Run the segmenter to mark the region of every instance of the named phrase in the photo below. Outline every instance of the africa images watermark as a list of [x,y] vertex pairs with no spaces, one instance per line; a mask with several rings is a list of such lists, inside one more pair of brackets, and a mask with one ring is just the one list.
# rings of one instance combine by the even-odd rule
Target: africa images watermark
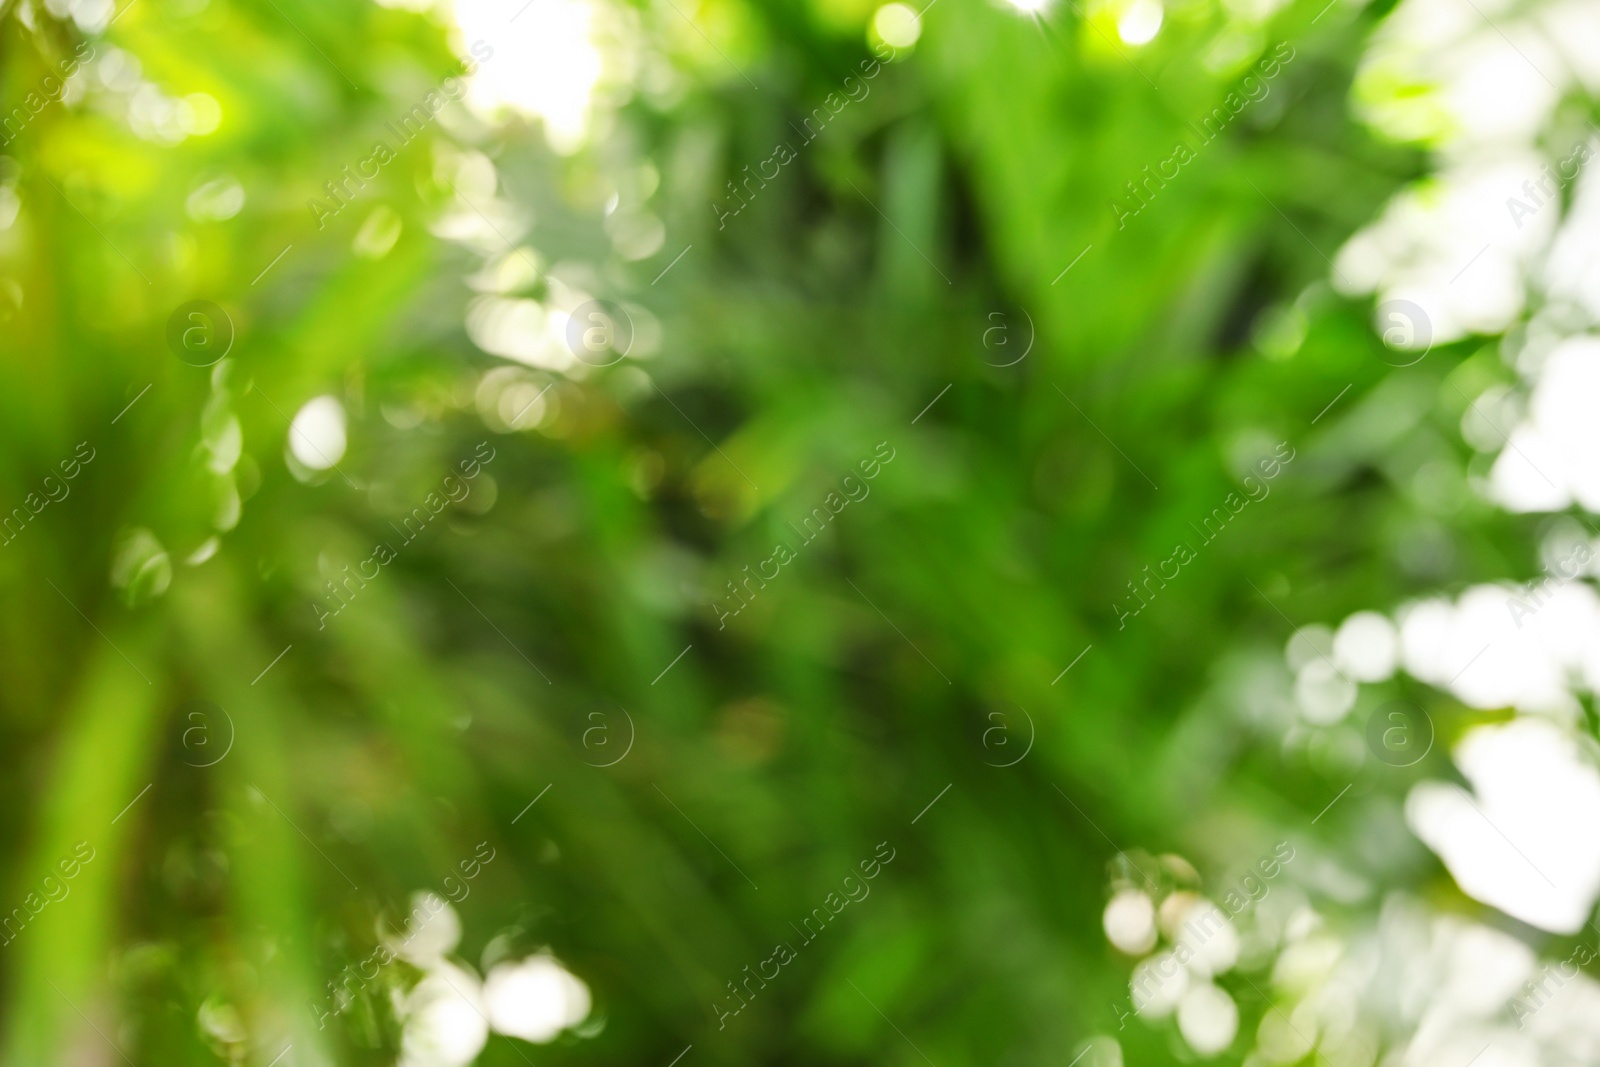
[[1523,584],[1517,596],[1508,597],[1507,606],[1517,630],[1522,627],[1524,618],[1536,614],[1545,604],[1545,597],[1576,580],[1582,575],[1584,567],[1594,557],[1588,542],[1578,542],[1565,557],[1547,565],[1546,577]]
[[[421,893],[407,920],[408,931],[402,940],[384,940],[359,963],[348,965],[341,971],[342,983],[336,988],[334,978],[327,982],[329,1008],[321,1011],[314,1002],[310,1009],[318,1016],[318,1030],[325,1028],[327,1017],[340,1015],[354,1002],[356,994],[369,982],[376,978],[381,968],[392,962],[445,906],[444,900],[434,893]],[[473,856],[457,864],[463,876],[459,880],[453,875],[446,876],[443,882],[446,896],[458,903],[471,893],[468,884],[496,857],[496,851],[485,840],[476,846]],[[456,880],[460,897],[449,886]],[[374,968],[370,975],[363,968],[369,962]]]
[[[71,492],[69,484],[98,453],[84,440],[76,446],[73,457],[58,462],[62,477],[58,478],[53,474],[45,476],[40,484],[45,496],[30,491],[24,499],[24,506],[16,506],[0,520],[0,547],[10,544],[34,518],[52,502],[64,500]],[[89,454],[84,455],[85,448]]]
[[[858,865],[862,877],[851,874],[844,877],[841,883],[845,896],[829,891],[822,904],[815,908],[800,922],[806,929],[794,928],[804,937],[799,947],[804,948],[835,918],[851,903],[864,901],[871,892],[868,882],[876,877],[898,854],[885,840],[875,847],[874,858],[861,861]],[[731,980],[726,984],[739,1006],[729,1011],[716,1002],[711,1005],[719,1021],[719,1030],[725,1029],[728,1019],[738,1015],[768,982],[777,978],[782,968],[792,962],[799,953],[786,942],[776,945],[769,956],[758,963],[754,972],[748,964],[742,969],[745,975],[741,983],[747,996],[740,994],[739,987]],[[769,962],[774,968],[770,974],[763,969]],[[811,931],[814,922],[817,930]]]
[[93,59],[95,55],[93,46],[85,40],[77,45],[71,58],[58,60],[56,64],[61,76],[47,75],[40,80],[38,92],[30,92],[24,96],[22,104],[13,108],[0,121],[0,130],[4,130],[4,136],[0,138],[0,146],[8,145],[51,103],[61,102],[67,91],[66,81],[76,73],[81,65]]
[[[862,59],[859,66],[864,79],[858,79],[853,75],[846,76],[841,86],[845,95],[833,91],[801,121],[806,129],[795,128],[804,138],[800,147],[810,144],[834,118],[853,102],[861,102],[871,93],[868,83],[881,72],[882,64],[878,61],[890,62],[897,52],[889,44],[880,44],[872,50],[877,59]],[[719,230],[725,228],[727,219],[738,215],[768,182],[777,179],[783,167],[798,157],[798,152],[788,141],[777,144],[769,156],[756,164],[756,174],[750,174],[751,167],[748,163],[741,168],[745,175],[739,187],[731,179],[727,183],[728,189],[739,206],[730,210],[714,202],[711,206],[717,217]],[[766,174],[764,168],[768,164],[773,165],[773,173]],[[748,200],[738,192],[741,186],[748,196]],[[817,120],[816,129],[812,130],[813,119]]]
[[[1278,444],[1272,456],[1261,459],[1256,466],[1263,477],[1258,481],[1253,475],[1244,476],[1243,487],[1248,499],[1242,498],[1236,493],[1228,493],[1223,502],[1201,519],[1201,526],[1189,525],[1199,535],[1202,548],[1216,539],[1231,520],[1245,509],[1249,503],[1264,500],[1270,493],[1270,483],[1296,456],[1295,450],[1285,441]],[[1174,547],[1173,555],[1157,564],[1153,573],[1149,565],[1143,567],[1142,589],[1130,579],[1127,583],[1132,595],[1127,599],[1138,605],[1127,611],[1114,602],[1113,609],[1117,613],[1120,630],[1125,628],[1127,619],[1136,616],[1155,599],[1156,593],[1178,577],[1182,567],[1197,558],[1197,552],[1186,539]],[[1168,575],[1164,569],[1168,565],[1173,566],[1173,572]]]
[[1588,142],[1579,142],[1568,156],[1557,164],[1559,175],[1551,173],[1549,163],[1542,167],[1542,175],[1536,182],[1532,180],[1523,182],[1522,191],[1528,202],[1513,196],[1507,198],[1506,205],[1511,220],[1520,231],[1527,219],[1535,215],[1548,203],[1559,200],[1561,190],[1574,180],[1594,154]]
[[[851,503],[864,501],[871,492],[865,481],[873,480],[898,453],[884,440],[875,447],[874,457],[858,461],[863,480],[857,479],[854,474],[845,475],[839,484],[844,495],[830,491],[821,504],[813,508],[800,522],[804,533],[792,523],[787,524],[796,536],[798,545],[803,547],[820,535],[829,522]],[[731,597],[739,606],[730,611],[717,602],[711,605],[720,623],[719,630],[726,628],[727,619],[736,616],[756,598],[757,592],[779,576],[782,568],[798,557],[798,551],[787,542],[780,542],[774,546],[772,555],[756,564],[756,572],[752,575],[750,565],[743,566],[742,588],[730,580],[727,584]],[[774,568],[769,575],[762,567],[769,564]]]
[[447,103],[462,100],[467,90],[461,78],[473,76],[481,63],[490,60],[494,54],[493,48],[481,40],[471,44],[472,58],[462,60],[462,73],[443,78],[438,90],[430,91],[395,122],[386,123],[387,129],[394,135],[398,148],[391,148],[386,140],[376,140],[368,158],[354,164],[354,174],[349,164],[340,169],[342,179],[326,181],[324,187],[332,206],[313,197],[307,203],[319,230],[325,228],[328,219],[335,217],[359,195],[369,182],[376,179],[382,167],[397,158],[398,150],[407,147],[434,119]]
[[1545,964],[1540,970],[1537,981],[1531,980],[1525,982],[1522,991],[1510,1004],[1510,1009],[1517,1022],[1519,1031],[1524,1027],[1528,1019],[1549,1002],[1560,989],[1581,973],[1581,968],[1596,959],[1596,952],[1579,943],[1567,959],[1556,965]]
[[1156,163],[1154,174],[1148,164],[1142,168],[1144,176],[1137,185],[1133,179],[1126,182],[1131,208],[1115,198],[1109,202],[1120,229],[1126,228],[1127,220],[1140,214],[1166,185],[1179,176],[1181,168],[1196,159],[1198,150],[1210,144],[1250,103],[1264,99],[1270,91],[1270,82],[1296,55],[1294,48],[1286,42],[1279,44],[1272,55],[1256,64],[1256,73],[1246,75],[1239,84],[1239,90],[1229,92],[1217,106],[1200,119],[1203,129],[1190,124],[1201,137],[1194,148],[1182,141],[1175,145],[1169,157]]
[[1198,909],[1200,916],[1186,919],[1175,938],[1172,950],[1157,957],[1139,971],[1130,986],[1130,999],[1136,1006],[1150,1003],[1153,993],[1151,983],[1158,980],[1163,983],[1175,977],[1179,969],[1187,966],[1218,931],[1264,899],[1270,893],[1270,884],[1296,856],[1296,849],[1286,840],[1277,842],[1271,855],[1257,861],[1254,870],[1259,872],[1244,875],[1235,886],[1223,895],[1221,906]]
[[[446,475],[441,484],[443,496],[437,491],[430,491],[421,504],[413,507],[401,520],[401,528],[390,527],[403,539],[399,542],[402,548],[421,535],[430,522],[452,504],[459,504],[470,495],[472,482],[486,465],[496,457],[497,452],[485,441],[479,443],[474,454],[477,458],[460,461],[461,479],[452,474]],[[326,582],[329,599],[338,606],[331,609],[319,601],[311,604],[319,622],[318,630],[325,629],[327,620],[340,614],[366,585],[381,574],[381,569],[397,558],[398,552],[384,540],[374,547],[371,555],[356,565],[356,572],[352,573],[349,563],[342,567],[344,576],[337,584],[331,579]],[[365,570],[369,564],[373,568],[370,574]]]
[[4,938],[0,945],[8,946],[34,918],[51,903],[64,900],[70,893],[69,883],[80,873],[81,869],[95,858],[96,853],[86,840],[74,846],[72,857],[58,861],[57,868],[62,876],[48,875],[41,880],[40,888],[44,895],[30,891],[25,897],[22,907],[16,908],[0,923]]

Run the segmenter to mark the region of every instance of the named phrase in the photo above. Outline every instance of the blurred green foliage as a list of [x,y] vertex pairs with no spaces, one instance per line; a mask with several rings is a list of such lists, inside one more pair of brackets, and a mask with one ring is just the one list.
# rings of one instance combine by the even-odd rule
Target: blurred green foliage
[[[929,4],[923,35],[720,229],[714,205],[872,54],[863,4],[668,3],[631,10],[680,91],[626,101],[576,155],[552,154],[537,122],[440,121],[319,229],[306,203],[459,64],[442,18],[347,0],[132,0],[101,35],[87,95],[43,108],[3,146],[0,183],[16,215],[0,233],[0,507],[10,510],[86,441],[96,459],[1,549],[6,908],[86,840],[96,857],[3,951],[4,1062],[148,1064],[255,1063],[381,1063],[395,1058],[397,964],[324,1030],[316,1025],[327,984],[484,840],[499,851],[462,902],[462,958],[476,965],[490,944],[551,948],[593,988],[602,1028],[542,1050],[493,1037],[480,1063],[668,1062],[688,1043],[699,1062],[1067,1063],[1090,1033],[1113,1032],[1130,1064],[1187,1058],[1167,1030],[1116,1025],[1129,965],[1106,945],[1099,919],[1124,848],[1182,853],[1212,886],[1285,839],[1343,854],[1404,787],[1393,773],[1316,827],[1308,823],[1346,779],[1337,759],[1284,751],[1236,700],[1239,677],[1267,676],[1293,627],[1475,574],[1529,570],[1506,519],[1417,499],[1411,478],[1429,460],[1458,460],[1451,374],[1483,374],[1468,345],[1391,372],[1359,306],[1327,289],[1328,257],[1421,162],[1352,125],[1345,98],[1365,33],[1379,15],[1298,4],[1256,17],[1192,0],[1142,49],[1114,43],[1114,21],[1066,2],[1037,18],[982,0]],[[468,340],[466,277],[515,248],[438,237],[475,153],[494,162],[486,199],[527,209],[538,267],[514,295],[544,300],[554,264],[659,322],[659,351],[583,374],[525,372],[547,395],[537,428],[512,431],[479,412],[485,374],[507,365]],[[738,1019],[719,1031],[711,1004],[884,840],[898,858]],[[1113,604],[1280,441],[1297,460],[1144,611],[1120,630]],[[496,453],[472,490],[322,626],[312,604],[484,440]],[[712,605],[883,441],[896,455],[853,504],[722,627]],[[85,37],[39,5],[0,5],[0,101],[21,102]],[[1283,43],[1295,58],[1124,227],[1112,204]],[[289,419],[323,393],[344,404],[350,446],[335,471],[297,479],[284,460]],[[167,348],[168,316],[191,299],[225,307],[237,334],[227,359],[206,370]],[[665,244],[639,263],[616,256],[603,228],[610,195],[636,198],[647,167]],[[144,84],[170,102],[205,93],[221,111],[214,133],[166,136],[176,119],[138,98]],[[194,700],[225,708],[234,744],[215,765],[194,767]],[[1434,878],[1432,864],[1406,851],[1358,860],[1388,883]],[[220,218],[191,194],[243,189],[242,211]],[[1268,1007],[1238,981],[1246,1034]]]

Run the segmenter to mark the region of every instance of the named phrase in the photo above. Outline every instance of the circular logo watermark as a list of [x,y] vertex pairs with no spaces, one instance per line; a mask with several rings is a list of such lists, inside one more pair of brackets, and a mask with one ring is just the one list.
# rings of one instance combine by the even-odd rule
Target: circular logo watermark
[[602,367],[614,364],[626,357],[634,341],[634,324],[626,309],[614,302],[603,300],[589,300],[573,310],[566,324],[565,337],[569,350],[582,362],[593,367]]
[[1394,368],[1411,366],[1423,359],[1431,348],[1432,338],[1431,319],[1417,303],[1402,299],[1391,299],[1377,305],[1374,315],[1374,324],[1384,345],[1389,351],[1381,357]]
[[1010,367],[1020,362],[1030,353],[1034,343],[1036,332],[1030,316],[1023,310],[1021,323],[1015,322],[1012,317],[1000,312],[992,312],[987,316],[989,325],[982,334],[982,342],[984,353],[983,361],[992,367]]
[[180,305],[170,314],[166,327],[166,338],[169,349],[184,363],[197,367],[211,366],[226,356],[235,338],[234,326],[228,313],[214,302],[206,300],[193,300]]
[[1366,728],[1366,740],[1369,749],[1378,760],[1392,767],[1409,767],[1420,761],[1431,749],[1434,739],[1434,728],[1430,717],[1417,705],[1408,701],[1396,699],[1382,704],[1369,716]]
[[596,761],[584,760],[589,766],[601,768],[614,766],[629,754],[635,739],[635,729],[630,715],[619,706],[626,724],[625,740],[620,731],[613,731],[610,719],[606,712],[592,711],[586,717],[590,724],[584,731],[581,738],[581,744],[585,752],[596,757]]
[[235,738],[235,730],[231,718],[223,708],[210,701],[194,700],[182,708],[180,744],[183,751],[182,761],[190,766],[201,768],[214,766],[229,754]]
[[[987,720],[990,724],[984,731],[981,738],[981,744],[987,754],[994,756],[994,760],[983,760],[987,765],[995,767],[1011,767],[1021,762],[1030,752],[1036,737],[1036,729],[1030,714],[1019,706],[1015,706],[1020,718],[1008,712],[992,711],[988,713]],[[1019,744],[1022,739],[1021,726],[1026,723],[1026,741]],[[1018,728],[1018,733],[1013,734],[1013,727]]]

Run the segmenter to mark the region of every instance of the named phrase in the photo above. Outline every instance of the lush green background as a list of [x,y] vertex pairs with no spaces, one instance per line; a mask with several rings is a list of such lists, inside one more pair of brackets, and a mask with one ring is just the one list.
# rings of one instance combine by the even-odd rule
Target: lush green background
[[[304,204],[456,63],[441,19],[348,0],[137,0],[94,45],[129,52],[168,97],[204,91],[221,104],[221,127],[168,146],[137,137],[105,88],[37,114],[0,158],[21,211],[0,237],[0,507],[16,506],[83,440],[96,459],[0,553],[5,905],[18,904],[80,839],[96,850],[72,888],[0,952],[6,1063],[114,1062],[109,1037],[137,1064],[265,1063],[290,1039],[294,1064],[392,1062],[397,1033],[385,989],[410,980],[399,966],[326,1031],[310,1009],[327,982],[485,839],[498,851],[460,907],[471,964],[494,936],[553,950],[593,988],[601,1029],[542,1050],[493,1037],[480,1063],[666,1063],[692,1042],[688,1063],[1067,1063],[1092,1033],[1114,1033],[1130,1064],[1187,1059],[1170,1026],[1117,1025],[1129,968],[1099,929],[1122,849],[1185,855],[1214,891],[1285,838],[1390,883],[1454,893],[1433,862],[1394,836],[1407,772],[1361,763],[1361,714],[1316,744],[1285,748],[1271,710],[1291,630],[1459,578],[1531,571],[1520,530],[1468,499],[1417,495],[1416,471],[1459,454],[1457,374],[1482,385],[1494,364],[1461,344],[1400,372],[1387,366],[1363,306],[1327,289],[1328,258],[1422,160],[1374,141],[1348,116],[1351,73],[1381,11],[1298,3],[1259,19],[1193,0],[1143,49],[1110,44],[1107,18],[1065,2],[1036,18],[984,0],[938,0],[919,41],[720,231],[711,204],[869,55],[868,7],[734,0],[637,8],[639,32],[684,80],[671,104],[638,95],[576,156],[552,155],[536,122],[429,132],[321,232]],[[428,231],[457,195],[443,166],[459,141],[494,159],[503,199],[530,207],[540,264],[587,263],[597,296],[634,302],[660,319],[659,350],[576,379],[533,373],[559,409],[533,431],[487,429],[474,400],[480,377],[505,362],[476,350],[461,325],[481,257]],[[451,510],[321,631],[311,598],[485,439],[496,451],[471,506]],[[882,441],[896,456],[855,503],[723,629],[709,604]],[[896,860],[744,1013],[719,1033],[710,1005],[885,840]],[[1280,440],[1297,458],[1123,630],[1113,605]],[[1269,88],[1122,229],[1110,203],[1283,42],[1294,52]],[[11,108],[82,38],[74,28],[8,4],[0,28],[0,96]],[[324,392],[345,403],[351,444],[337,475],[302,484],[282,459],[289,415]],[[601,225],[605,200],[649,162],[661,180],[647,202],[667,226],[662,251],[636,264],[612,256]],[[192,298],[221,303],[238,329],[230,359],[209,371],[180,363],[163,339],[170,313]],[[221,705],[237,734],[227,758],[198,769],[184,740],[192,700]],[[246,190],[242,213],[199,223],[185,212],[190,192],[220,175]],[[399,242],[375,260],[351,245],[379,204],[401,220]],[[1243,1008],[1237,1061],[1264,1011],[1263,978],[1224,978]],[[243,513],[203,565],[186,564],[236,493]],[[236,417],[244,456],[228,475],[206,465]],[[201,1024],[226,1007],[239,1014],[231,1042]],[[1353,777],[1354,795],[1315,827],[1309,821]],[[1240,679],[1260,678],[1261,708],[1239,701]],[[119,553],[139,574],[113,582]]]

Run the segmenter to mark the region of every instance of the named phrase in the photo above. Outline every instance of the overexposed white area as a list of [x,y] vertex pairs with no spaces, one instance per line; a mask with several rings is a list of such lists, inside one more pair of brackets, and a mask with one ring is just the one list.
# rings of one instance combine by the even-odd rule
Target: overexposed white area
[[1427,339],[1421,346],[1406,342],[1395,346],[1407,349],[1452,341],[1472,333],[1496,333],[1505,330],[1524,309],[1527,297],[1525,276],[1554,233],[1557,216],[1555,209],[1515,215],[1505,205],[1509,197],[1522,195],[1521,183],[1540,177],[1540,157],[1529,148],[1517,147],[1496,151],[1492,157],[1455,163],[1398,193],[1377,221],[1356,234],[1336,256],[1331,281],[1337,289],[1351,295],[1374,293],[1379,301],[1410,300],[1427,316]]
[[1119,15],[1117,21],[1117,33],[1124,43],[1137,46],[1145,44],[1154,39],[1163,24],[1165,11],[1161,0],[1132,0]]
[[1454,784],[1428,780],[1414,786],[1406,802],[1407,822],[1442,859],[1463,892],[1535,927],[1569,935],[1583,929],[1600,890],[1600,774],[1572,737],[1558,724],[1529,717],[1502,725],[1476,727],[1459,743],[1453,758],[1471,786],[1471,794]]
[[1170,1015],[1176,1008],[1190,985],[1191,974],[1171,952],[1165,952],[1140,962],[1134,969],[1130,981],[1130,997],[1134,1008],[1141,1016],[1157,1019]]
[[547,141],[555,151],[568,155],[583,146],[590,130],[597,91],[606,72],[605,21],[608,9],[590,0],[454,0],[454,15],[465,45],[481,42],[493,51],[472,76],[466,101],[476,112],[495,120],[516,114],[542,119]]
[[1586,312],[1591,321],[1600,320],[1600,243],[1596,242],[1595,235],[1600,232],[1600,167],[1593,166],[1593,161],[1600,158],[1600,138],[1586,139],[1582,142],[1591,157],[1582,164],[1570,187],[1575,188],[1575,195],[1552,244],[1539,280],[1548,298],[1555,304],[1568,303]]
[[467,312],[466,325],[469,336],[484,351],[536,368],[565,372],[578,361],[565,343],[566,314],[549,312],[540,302],[523,298],[510,298],[487,294],[473,299]]
[[[1529,583],[1482,584],[1470,587],[1457,598],[1435,597],[1402,605],[1391,619],[1371,611],[1351,616],[1330,641],[1323,626],[1303,626],[1291,640],[1284,659],[1295,673],[1294,696],[1302,718],[1321,726],[1340,720],[1354,705],[1362,683],[1378,683],[1390,677],[1397,666],[1411,676],[1446,691],[1470,707],[1486,710],[1505,708],[1569,717],[1577,711],[1576,696],[1600,690],[1600,599],[1576,559],[1562,559]],[[1314,652],[1317,642],[1332,645],[1327,652]]]
[[[1535,291],[1560,288],[1572,270],[1548,271],[1561,214],[1562,191],[1584,181],[1590,157],[1600,154],[1591,128],[1571,125],[1561,139],[1549,136],[1563,94],[1600,88],[1600,17],[1584,3],[1511,4],[1508,0],[1403,0],[1377,30],[1359,69],[1353,93],[1355,109],[1382,137],[1431,149],[1436,162],[1432,173],[1400,190],[1376,221],[1359,232],[1339,252],[1331,281],[1344,292],[1415,302],[1428,317],[1433,343],[1505,331],[1526,310]],[[1584,219],[1587,253],[1575,246],[1566,256],[1593,260],[1594,220]]]
[[[1169,1018],[1188,1047],[1201,1056],[1214,1056],[1232,1044],[1239,1030],[1239,1010],[1234,1000],[1212,979],[1233,969],[1240,957],[1241,935],[1232,918],[1212,900],[1186,888],[1161,892],[1152,885],[1124,885],[1111,896],[1102,920],[1109,941],[1126,954],[1145,957],[1134,966],[1129,985],[1129,1006],[1148,1025],[1164,1025]],[[1184,869],[1194,878],[1192,866],[1176,857],[1167,857]],[[1160,894],[1159,905],[1146,888]]]
[[1362,611],[1352,615],[1341,624],[1332,641],[1333,661],[1354,680],[1362,682],[1378,682],[1389,678],[1396,668],[1398,656],[1398,635],[1394,626],[1387,617],[1375,611]]
[[1358,688],[1350,673],[1364,682],[1382,683],[1396,666],[1479,710],[1511,708],[1526,714],[1507,723],[1472,728],[1452,756],[1471,790],[1433,779],[1415,785],[1407,801],[1406,816],[1412,831],[1442,859],[1461,891],[1530,925],[1554,932],[1573,933],[1585,926],[1600,890],[1600,781],[1592,746],[1580,745],[1568,724],[1578,720],[1578,696],[1600,690],[1600,601],[1576,557],[1588,544],[1554,537],[1545,550],[1547,573],[1534,583],[1472,586],[1454,600],[1440,596],[1401,606],[1393,622],[1373,611],[1355,614],[1330,638],[1325,627],[1305,626],[1290,642],[1284,658],[1296,672],[1295,699],[1303,718],[1312,725],[1330,724],[1330,691],[1340,694],[1338,709],[1348,710]]
[[[1463,439],[1480,458],[1444,472],[1498,508],[1517,513],[1589,512],[1544,523],[1532,577],[1471,570],[1472,583],[1299,628],[1284,650],[1293,681],[1291,735],[1353,750],[1354,785],[1405,767],[1437,767],[1448,756],[1464,785],[1445,769],[1413,782],[1404,804],[1405,825],[1438,858],[1465,899],[1425,882],[1422,897],[1391,892],[1376,921],[1316,912],[1311,893],[1336,894],[1307,878],[1305,904],[1278,925],[1237,917],[1246,961],[1273,954],[1267,998],[1245,1063],[1257,1067],[1313,1061],[1338,1067],[1536,1067],[1600,1063],[1600,985],[1582,973],[1595,960],[1593,910],[1600,893],[1600,752],[1589,733],[1584,703],[1600,692],[1600,599],[1595,589],[1600,500],[1600,209],[1600,133],[1586,118],[1600,87],[1600,7],[1582,0],[1401,0],[1372,34],[1353,88],[1353,109],[1379,137],[1428,152],[1427,174],[1403,186],[1338,252],[1328,280],[1343,295],[1371,299],[1374,332],[1394,368],[1420,363],[1434,347],[1474,336],[1485,338],[1468,372],[1438,367],[1440,408],[1460,411]],[[1185,1001],[1204,1006],[1210,982],[1191,968],[1171,966],[1172,948],[1162,943],[1133,970],[1135,1005],[1146,1019],[1177,1017],[1178,1034],[1199,1055],[1225,1032],[1223,1012],[1183,1020]],[[1363,4],[1331,4],[1324,23],[1355,20]],[[1366,832],[1351,854],[1394,856]],[[1333,819],[1358,820],[1359,791]],[[1404,732],[1405,750],[1379,751],[1395,729]],[[1490,907],[1513,919],[1468,920]],[[1423,474],[1455,466],[1454,459],[1434,459]],[[1315,834],[1345,835],[1324,821]]]
[[1544,357],[1529,399],[1527,419],[1509,430],[1509,443],[1497,459],[1490,475],[1492,493],[1499,504],[1514,512],[1559,511],[1576,502],[1590,512],[1600,511],[1600,421],[1594,417],[1595,404],[1600,398],[1600,337],[1580,335],[1559,342]]
[[1177,1020],[1180,1033],[1192,1049],[1201,1056],[1211,1056],[1225,1050],[1232,1042],[1238,1031],[1239,1017],[1238,1008],[1228,994],[1210,983],[1198,983],[1186,992],[1177,1008]]
[[462,929],[458,914],[444,899],[433,893],[418,893],[412,897],[412,909],[401,931],[386,940],[396,955],[419,967],[426,967],[452,953],[461,939]]
[[477,116],[495,124],[516,117],[541,119],[547,143],[559,154],[573,154],[589,141],[598,117],[624,100],[635,72],[637,47],[631,10],[625,5],[597,0],[379,0],[382,5],[416,11],[437,11],[456,25],[455,46],[464,64],[471,64],[465,101]]
[[1154,945],[1157,937],[1154,906],[1149,896],[1140,889],[1126,888],[1117,892],[1108,903],[1103,915],[1103,927],[1109,941],[1122,952],[1131,955],[1139,955],[1149,951]]
[[1238,960],[1240,941],[1236,928],[1221,909],[1210,900],[1197,896],[1176,916],[1174,940],[1188,958],[1188,966],[1195,974],[1209,977],[1230,971]]
[[326,470],[335,466],[344,455],[347,445],[345,411],[338,399],[330,395],[323,395],[306,402],[294,416],[288,434],[288,446],[291,456],[302,466],[314,471]]
[[490,970],[484,985],[484,996],[490,1023],[496,1031],[536,1043],[545,1043],[554,1039],[562,1030],[579,1024],[588,1016],[592,1003],[588,987],[551,957],[540,955],[516,962],[498,964]]
[[[1395,140],[1415,141],[1448,149],[1529,142],[1547,124],[1560,92],[1572,85],[1575,66],[1593,66],[1581,53],[1598,43],[1591,20],[1540,18],[1540,5],[1516,5],[1509,0],[1402,0],[1374,34],[1359,70],[1354,94],[1357,113],[1378,131]],[[1563,40],[1577,48],[1562,48]]]
[[396,954],[424,972],[418,984],[396,1000],[396,1010],[403,1027],[399,1067],[464,1067],[478,1057],[491,1031],[534,1043],[548,1043],[565,1030],[583,1023],[593,1008],[588,986],[547,953],[495,964],[482,981],[471,968],[450,958],[462,935],[461,919],[452,907],[434,893],[414,894],[411,913],[404,928],[386,939]]
[[1285,940],[1265,991],[1276,1004],[1261,1020],[1247,1064],[1299,1063],[1314,1048],[1316,1063],[1335,1067],[1435,1067],[1442,1064],[1463,1067],[1532,1067],[1591,1064],[1600,1056],[1600,985],[1582,973],[1572,956],[1541,958],[1515,936],[1456,916],[1439,914],[1422,901],[1397,892],[1386,899],[1377,920],[1336,934],[1319,917]]
[[484,1014],[482,990],[477,977],[465,969],[440,959],[432,964],[419,982],[404,999],[400,1010],[404,1023],[399,1067],[463,1067],[474,1060],[487,1042],[489,1027]]
[[1446,689],[1469,706],[1486,709],[1508,706],[1531,711],[1560,711],[1572,709],[1574,690],[1593,690],[1600,681],[1600,602],[1589,583],[1578,579],[1526,585],[1484,585],[1471,587],[1454,603],[1440,598],[1406,606],[1399,612],[1402,655],[1406,670],[1415,677]]

